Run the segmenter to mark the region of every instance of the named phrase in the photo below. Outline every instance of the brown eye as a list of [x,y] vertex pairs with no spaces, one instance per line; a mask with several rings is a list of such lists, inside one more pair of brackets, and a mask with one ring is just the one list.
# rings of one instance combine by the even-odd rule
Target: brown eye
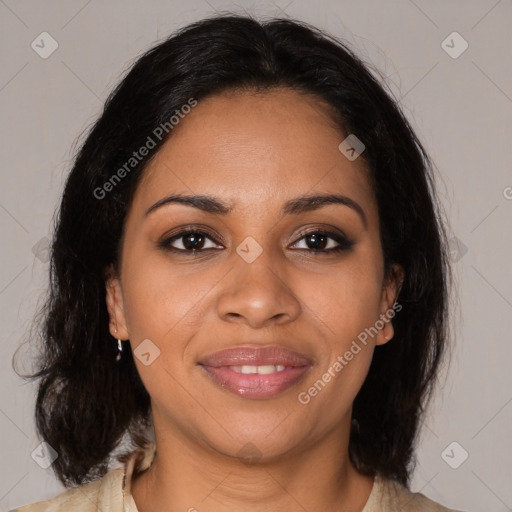
[[182,240],[182,244],[186,250],[193,250],[202,249],[204,245],[206,238],[205,236],[199,233],[191,233],[182,236],[178,239]]

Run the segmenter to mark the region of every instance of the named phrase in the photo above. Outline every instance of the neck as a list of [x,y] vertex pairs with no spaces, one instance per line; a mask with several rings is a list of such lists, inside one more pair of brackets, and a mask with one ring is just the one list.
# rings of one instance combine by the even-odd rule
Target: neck
[[132,481],[131,492],[139,512],[148,512],[156,510],[180,510],[194,512],[229,512],[241,510],[245,512],[258,512],[319,510],[328,511],[362,511],[372,489],[373,477],[362,476],[355,469],[348,458],[348,442],[350,418],[322,439],[312,443],[302,451],[278,456],[264,461],[244,462],[235,457],[229,457],[197,442],[184,433],[169,427],[159,428],[161,419],[156,415],[154,419],[157,454],[151,467]]

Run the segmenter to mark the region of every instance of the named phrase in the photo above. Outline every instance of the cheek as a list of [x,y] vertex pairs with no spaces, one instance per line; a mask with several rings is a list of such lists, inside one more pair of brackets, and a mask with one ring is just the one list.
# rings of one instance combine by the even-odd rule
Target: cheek
[[317,323],[319,336],[316,341],[320,353],[319,363],[305,383],[296,391],[298,406],[306,409],[307,413],[321,419],[322,424],[326,425],[335,423],[346,414],[365,380],[373,357],[374,345],[371,335],[371,328],[379,317],[380,287],[376,285],[377,277],[369,267],[361,268],[355,266],[346,272],[334,273],[317,281],[317,287],[307,286],[310,290],[308,302],[313,305],[309,314],[312,322]]
[[146,338],[153,340],[158,346],[164,347],[171,339],[175,348],[183,338],[187,339],[193,333],[187,333],[190,328],[198,329],[201,324],[202,307],[219,278],[217,272],[189,272],[186,265],[172,264],[163,256],[158,254],[146,255],[138,259],[134,252],[134,257],[127,261],[124,269],[123,280],[124,310],[131,340],[137,343]]
[[311,311],[329,327],[332,335],[337,335],[341,342],[349,337],[356,336],[362,330],[374,324],[378,317],[380,309],[381,291],[381,272],[378,264],[372,263],[377,259],[371,258],[364,258],[354,255],[342,265],[337,266],[325,274],[317,275],[309,274],[304,277],[301,295]]
[[316,401],[317,405],[328,403],[329,414],[335,417],[350,405],[365,380],[372,359],[374,344],[371,337],[375,334],[375,325],[380,317],[381,281],[381,269],[376,258],[368,250],[368,258],[361,254],[347,259],[345,265],[341,265],[326,275],[309,275],[304,279],[301,294],[308,306],[307,311],[310,321],[317,324],[319,337],[316,341],[321,355],[318,366],[308,381],[308,387],[302,387],[300,391],[305,392],[304,401]]
[[[143,264],[138,264],[135,252],[134,257],[126,261],[123,280],[124,309],[135,363],[144,385],[154,400],[158,401],[168,395],[170,389],[178,393],[173,398],[179,402],[187,398],[180,395],[178,382],[185,382],[188,376],[187,348],[191,339],[199,332],[204,321],[203,305],[210,291],[218,280],[206,273],[197,274],[187,273],[184,266],[172,265],[160,256],[144,255]],[[142,342],[146,343],[151,354],[150,364],[146,365],[138,355],[142,350]],[[147,345],[146,340],[150,340],[153,345]],[[153,351],[157,356],[153,359]]]

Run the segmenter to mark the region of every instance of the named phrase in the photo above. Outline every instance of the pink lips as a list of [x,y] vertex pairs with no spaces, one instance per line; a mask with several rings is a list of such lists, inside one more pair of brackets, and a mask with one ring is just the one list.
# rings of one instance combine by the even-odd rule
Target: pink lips
[[[299,381],[312,365],[312,361],[306,356],[295,351],[276,345],[260,347],[243,346],[216,352],[202,359],[199,363],[216,384],[242,397],[255,399],[272,397],[284,391]],[[260,369],[270,373],[241,373],[241,367],[262,367],[266,368]],[[269,365],[276,367],[272,370]]]

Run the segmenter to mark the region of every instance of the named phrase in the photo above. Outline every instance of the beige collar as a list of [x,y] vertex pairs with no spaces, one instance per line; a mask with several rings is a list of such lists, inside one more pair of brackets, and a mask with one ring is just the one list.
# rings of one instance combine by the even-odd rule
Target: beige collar
[[131,494],[131,484],[133,476],[138,474],[148,469],[152,464],[156,456],[156,444],[153,442],[149,442],[145,447],[137,449],[131,454],[124,466],[124,470],[122,474],[121,497],[121,503],[117,505],[117,508],[113,508],[113,510],[118,510],[136,512],[135,503]]

